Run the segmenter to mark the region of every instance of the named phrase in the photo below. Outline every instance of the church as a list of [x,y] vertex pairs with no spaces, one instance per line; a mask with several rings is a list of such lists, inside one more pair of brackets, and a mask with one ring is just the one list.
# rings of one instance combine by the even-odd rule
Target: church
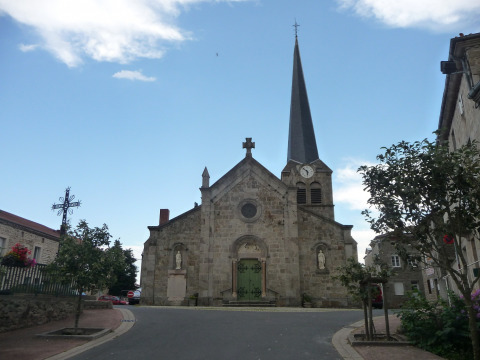
[[297,36],[295,39],[287,162],[279,178],[254,159],[252,152],[256,144],[248,137],[243,144],[246,157],[211,185],[207,168],[203,171],[201,185],[201,204],[170,220],[168,209],[161,209],[159,225],[148,227],[150,235],[144,246],[141,277],[141,305],[187,305],[190,299],[195,299],[197,304],[203,306],[300,306],[303,298],[308,296],[315,307],[343,307],[351,305],[346,289],[333,279],[338,267],[346,264],[346,260],[351,257],[357,259],[357,244],[351,235],[352,225],[343,225],[335,221],[332,188],[332,170],[319,158],[301,61]]

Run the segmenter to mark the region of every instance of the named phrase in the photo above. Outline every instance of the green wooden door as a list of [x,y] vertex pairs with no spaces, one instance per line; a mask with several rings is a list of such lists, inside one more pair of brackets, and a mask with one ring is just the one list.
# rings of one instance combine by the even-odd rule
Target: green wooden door
[[253,301],[261,299],[261,273],[262,269],[261,266],[260,261],[252,259],[243,259],[238,262],[237,267],[237,292],[239,301]]

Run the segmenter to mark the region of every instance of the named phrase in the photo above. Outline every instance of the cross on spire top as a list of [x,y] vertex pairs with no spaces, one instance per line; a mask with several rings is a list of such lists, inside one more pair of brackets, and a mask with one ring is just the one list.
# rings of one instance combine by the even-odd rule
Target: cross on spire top
[[297,38],[298,28],[300,25],[296,22],[296,18],[295,20],[295,24],[291,26],[295,27],[295,38]]
[[252,138],[246,138],[246,142],[243,142],[243,148],[245,148],[247,149],[246,153],[246,157],[252,157],[251,150],[253,148],[255,148],[255,142],[251,142]]

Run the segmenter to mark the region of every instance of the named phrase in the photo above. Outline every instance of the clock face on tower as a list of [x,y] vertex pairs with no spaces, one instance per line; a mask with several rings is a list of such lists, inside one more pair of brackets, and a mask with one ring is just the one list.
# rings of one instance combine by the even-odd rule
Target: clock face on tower
[[300,175],[305,178],[309,178],[313,176],[314,172],[313,168],[307,164],[300,169]]

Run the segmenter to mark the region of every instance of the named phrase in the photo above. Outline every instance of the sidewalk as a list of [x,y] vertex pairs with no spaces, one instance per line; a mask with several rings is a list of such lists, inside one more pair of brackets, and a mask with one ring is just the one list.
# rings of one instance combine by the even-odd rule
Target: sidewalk
[[[418,348],[411,345],[361,345],[351,346],[349,340],[350,334],[361,333],[365,333],[364,328],[364,321],[362,320],[342,329],[335,334],[332,341],[337,350],[342,356],[344,360],[405,360],[409,359],[434,360],[443,360],[443,358]],[[385,318],[381,316],[374,318],[374,325],[377,333],[386,333],[385,322]],[[390,331],[391,335],[397,334],[397,331],[400,325],[400,319],[393,315],[389,316]]]
[[80,317],[79,324],[80,327],[102,328],[111,328],[113,332],[98,339],[94,340],[56,339],[36,337],[36,334],[52,331],[67,327],[73,327],[74,323],[74,315],[64,319],[33,327],[0,333],[0,359],[31,360],[37,360],[48,359],[55,360],[66,359],[74,354],[95,346],[113,338],[128,330],[133,324],[133,322],[122,322],[123,319],[133,319],[133,316],[129,310],[125,309],[113,308],[115,309],[108,309],[84,310]]

